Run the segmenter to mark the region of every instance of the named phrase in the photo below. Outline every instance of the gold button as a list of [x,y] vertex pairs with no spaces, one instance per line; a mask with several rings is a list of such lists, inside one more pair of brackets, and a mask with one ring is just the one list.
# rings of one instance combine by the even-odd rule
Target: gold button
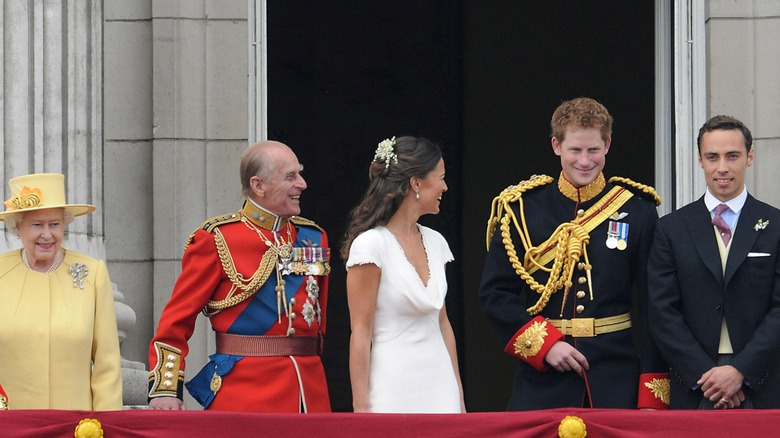
[[291,320],[295,320],[297,316],[295,312],[291,312],[290,314],[290,318]]
[[584,298],[586,294],[585,293],[584,291],[578,291],[576,296],[580,299]]
[[172,379],[173,377],[173,373],[168,371],[169,372],[165,372],[164,375],[165,379]]
[[165,368],[169,370],[171,370],[175,368],[175,364],[171,362],[166,362],[165,364]]
[[582,313],[585,309],[584,305],[578,305],[576,308],[577,313]]
[[586,265],[585,264],[584,262],[579,262],[577,266],[578,269],[580,270],[584,270]]
[[529,340],[526,340],[525,344],[525,348],[531,348],[532,344],[533,343]]
[[293,336],[295,333],[295,328],[289,328],[287,332],[287,336]]
[[577,216],[580,217],[584,216],[585,212],[585,210],[581,209],[580,208],[577,212]]
[[168,380],[166,380],[163,382],[163,386],[168,387],[172,387],[173,384],[172,381]]
[[289,301],[290,306],[295,306],[297,301],[296,300],[295,298],[291,298]]
[[172,362],[175,361],[176,357],[176,356],[171,354],[167,356],[167,360]]
[[579,277],[578,280],[577,280],[579,284],[585,284],[587,281],[586,277]]

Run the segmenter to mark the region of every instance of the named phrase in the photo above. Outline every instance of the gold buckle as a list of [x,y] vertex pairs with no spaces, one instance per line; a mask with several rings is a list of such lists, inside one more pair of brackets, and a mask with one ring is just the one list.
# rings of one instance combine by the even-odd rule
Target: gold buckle
[[571,337],[593,337],[596,335],[595,330],[595,318],[575,318],[570,320],[572,325],[572,330]]

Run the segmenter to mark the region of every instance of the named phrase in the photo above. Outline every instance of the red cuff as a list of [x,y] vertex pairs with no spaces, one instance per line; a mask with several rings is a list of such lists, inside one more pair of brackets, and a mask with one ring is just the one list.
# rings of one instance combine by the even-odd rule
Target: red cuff
[[1,385],[0,386],[0,411],[3,410],[8,410],[8,399],[7,395]]
[[644,373],[640,375],[639,384],[638,409],[653,409],[664,410],[669,409],[670,391],[670,373]]
[[564,339],[564,335],[556,328],[547,322],[545,318],[538,315],[518,330],[506,346],[504,350],[507,354],[517,357],[524,361],[539,371],[544,371],[549,367],[544,360],[547,353],[555,342]]

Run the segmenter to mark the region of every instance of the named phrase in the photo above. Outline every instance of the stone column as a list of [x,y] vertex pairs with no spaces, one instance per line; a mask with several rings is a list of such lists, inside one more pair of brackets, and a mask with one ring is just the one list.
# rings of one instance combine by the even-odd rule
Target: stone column
[[[1,34],[0,107],[0,122],[2,161],[0,167],[3,201],[10,196],[7,179],[21,174],[48,172],[65,174],[68,202],[96,204],[97,211],[70,224],[64,245],[99,258],[104,258],[102,175],[102,1],[79,1],[47,0],[43,1],[3,1],[0,13]],[[0,241],[0,250],[7,250],[21,246],[12,233],[5,233],[5,238]]]
[[[173,286],[181,271],[181,260],[186,239],[206,218],[240,209],[242,201],[239,168],[240,157],[247,144],[247,64],[247,0],[161,1],[154,0],[152,9],[153,49],[153,90],[154,126],[152,151],[154,192],[154,301],[153,312],[155,323],[170,297]],[[186,360],[186,378],[190,379],[196,374],[214,351],[214,338],[207,318],[199,315]],[[190,409],[199,407],[185,390],[185,401]]]

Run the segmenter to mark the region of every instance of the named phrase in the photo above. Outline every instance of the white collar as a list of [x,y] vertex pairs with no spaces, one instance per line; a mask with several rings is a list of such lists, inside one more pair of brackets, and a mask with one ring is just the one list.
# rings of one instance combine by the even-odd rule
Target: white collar
[[748,192],[746,186],[744,186],[742,192],[735,197],[725,202],[719,200],[712,194],[708,188],[704,196],[704,201],[708,211],[713,211],[719,204],[724,203],[728,205],[729,209],[735,213],[739,214],[744,206],[748,195]]

